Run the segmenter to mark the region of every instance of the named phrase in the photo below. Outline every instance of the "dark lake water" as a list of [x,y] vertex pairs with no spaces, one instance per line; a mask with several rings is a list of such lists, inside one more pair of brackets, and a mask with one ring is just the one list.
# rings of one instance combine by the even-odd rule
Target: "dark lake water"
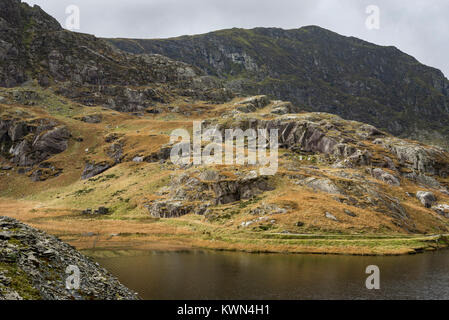
[[[449,299],[449,250],[409,256],[375,257],[320,255],[268,255],[196,251],[192,252],[142,252],[136,255],[94,259],[119,278],[123,284],[138,292],[142,299],[267,299]],[[380,290],[368,290],[365,285],[365,281],[368,276],[365,272],[368,265],[377,265],[380,270]]]

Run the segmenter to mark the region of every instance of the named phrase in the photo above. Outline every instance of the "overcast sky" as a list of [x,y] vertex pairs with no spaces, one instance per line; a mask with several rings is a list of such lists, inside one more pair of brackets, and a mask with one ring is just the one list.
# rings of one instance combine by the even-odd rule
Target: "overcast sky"
[[[66,9],[68,5],[77,5],[80,10],[80,32],[90,33],[100,37],[155,38],[171,37],[189,34],[198,34],[216,30],[237,27],[245,28],[262,27],[277,27],[288,29],[309,25],[318,25],[344,35],[357,37],[381,45],[392,45],[417,58],[420,62],[440,69],[449,77],[449,0],[443,0],[227,0],[24,0],[30,4],[37,4],[54,17],[65,27],[67,18]],[[369,4],[379,7],[380,19],[379,29],[367,29],[366,20],[371,15],[365,12]]]

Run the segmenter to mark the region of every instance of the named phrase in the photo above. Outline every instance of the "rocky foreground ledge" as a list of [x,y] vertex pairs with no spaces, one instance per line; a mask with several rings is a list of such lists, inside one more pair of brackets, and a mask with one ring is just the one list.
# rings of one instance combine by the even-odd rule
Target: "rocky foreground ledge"
[[[106,300],[132,300],[137,299],[137,294],[131,291],[124,286],[113,276],[94,262],[80,253],[71,246],[64,243],[55,237],[28,226],[8,217],[0,217],[0,300],[44,299],[49,300],[83,300],[87,299]],[[79,269],[79,288],[75,289],[77,281],[73,281],[73,266]],[[70,286],[75,288],[67,289],[67,278]]]

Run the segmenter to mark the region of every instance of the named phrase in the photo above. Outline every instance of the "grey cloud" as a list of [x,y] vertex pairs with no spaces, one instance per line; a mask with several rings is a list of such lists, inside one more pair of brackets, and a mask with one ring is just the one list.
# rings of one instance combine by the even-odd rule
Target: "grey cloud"
[[[382,45],[392,45],[417,58],[420,62],[440,69],[449,76],[449,63],[447,57],[449,46],[449,1],[445,0],[346,0],[342,1],[332,0],[191,0],[129,0],[125,1],[97,0],[25,0],[30,4],[37,4],[60,21],[63,27],[66,19],[65,8],[71,4],[78,5],[81,11],[81,32],[90,33],[102,37],[155,38],[171,37],[180,35],[205,33],[211,31],[235,27],[250,28],[259,26],[265,27],[297,28],[307,25],[318,25],[347,36],[353,36]],[[376,5],[380,8],[381,20],[380,30],[368,30],[365,26],[366,15],[365,10],[368,5]]]

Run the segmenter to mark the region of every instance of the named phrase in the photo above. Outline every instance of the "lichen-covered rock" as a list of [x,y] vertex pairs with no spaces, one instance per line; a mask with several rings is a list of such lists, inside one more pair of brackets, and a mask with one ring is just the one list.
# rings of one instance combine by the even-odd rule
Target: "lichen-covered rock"
[[[136,294],[125,287],[113,276],[99,265],[83,255],[70,246],[53,237],[8,217],[0,217],[0,300],[42,299],[47,300],[134,300],[138,298]],[[79,269],[79,289],[67,288],[73,268]]]
[[432,208],[435,212],[444,217],[449,218],[449,205],[447,204],[438,204],[432,207]]

